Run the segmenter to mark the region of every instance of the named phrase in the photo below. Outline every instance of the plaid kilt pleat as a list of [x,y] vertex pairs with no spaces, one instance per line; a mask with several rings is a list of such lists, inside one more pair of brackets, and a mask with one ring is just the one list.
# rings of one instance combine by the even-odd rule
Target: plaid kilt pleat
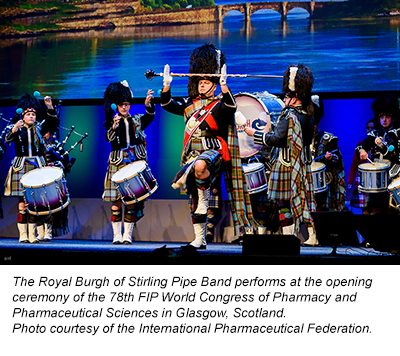
[[[209,208],[218,208],[222,207],[222,197],[220,181],[219,177],[222,173],[223,167],[223,162],[221,154],[217,151],[213,150],[209,150],[205,151],[203,150],[200,155],[197,159],[203,160],[207,163],[207,167],[211,175],[211,183],[210,188],[211,188],[209,200]],[[189,201],[189,205],[194,209],[197,204],[197,199],[193,199],[193,194],[195,194],[195,187],[194,168],[190,174],[188,178],[187,185],[188,190],[187,192],[190,196]],[[213,193],[213,188],[218,188],[218,194]]]
[[378,208],[385,209],[389,207],[389,203],[390,195],[388,191],[384,192],[376,193],[366,193],[362,192],[358,189],[360,185],[361,173],[358,171],[355,179],[352,197],[350,201],[350,206],[357,208]]
[[268,198],[272,200],[289,200],[291,197],[291,167],[287,167],[282,164],[278,159],[273,167],[271,171],[268,184]]
[[[222,208],[222,202],[221,191],[219,190],[220,191],[216,194],[213,193],[213,188],[211,187],[209,200],[208,201],[208,207],[216,209],[217,208]],[[189,205],[192,206],[193,202],[194,204],[193,199],[191,194],[189,200]]]
[[197,151],[201,153],[206,152],[203,147],[202,140],[197,138],[193,138],[190,140],[189,147],[189,151]]
[[360,173],[361,172],[357,171],[353,187],[352,198],[351,196],[350,205],[351,207],[360,208],[366,208],[367,206],[367,194],[363,192],[359,191],[358,187],[360,186]]
[[118,166],[110,164],[109,163],[104,183],[104,188],[102,198],[104,201],[108,201],[113,202],[121,198],[121,196],[113,183],[111,179],[112,177],[116,172],[124,167],[130,163],[128,162],[123,162]]
[[5,196],[7,191],[11,192],[10,193],[9,196],[23,196],[23,189],[21,185],[20,181],[23,175],[33,170],[38,168],[37,166],[30,163],[26,160],[25,160],[24,164],[21,170],[17,171],[12,167],[10,168],[6,181],[9,185],[6,184]]

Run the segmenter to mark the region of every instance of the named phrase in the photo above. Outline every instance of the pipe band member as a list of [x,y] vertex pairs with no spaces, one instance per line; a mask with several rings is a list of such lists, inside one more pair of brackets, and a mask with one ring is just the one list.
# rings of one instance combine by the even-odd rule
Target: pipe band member
[[[355,148],[361,161],[366,161],[368,158],[368,152],[373,153],[370,157],[371,161],[383,161],[390,165],[389,176],[390,182],[398,176],[400,170],[399,161],[399,127],[400,115],[399,102],[397,97],[390,93],[385,93],[376,98],[372,104],[372,109],[374,116],[374,129],[367,133],[367,137]],[[364,214],[370,214],[385,213],[389,210],[390,195],[387,191],[378,193],[367,193],[366,198],[362,207]]]
[[[224,54],[212,44],[207,44],[194,50],[191,56],[191,72],[196,73],[221,73],[220,77],[204,76],[193,77],[189,84],[189,95],[194,94],[188,98],[172,99],[170,87],[172,80],[168,63],[164,69],[164,75],[163,88],[161,94],[161,106],[167,111],[177,115],[183,116],[185,121],[184,146],[181,157],[182,168],[175,178],[173,184],[174,189],[185,186],[192,198],[191,213],[195,236],[190,245],[198,249],[206,249],[206,236],[207,214],[211,191],[220,174],[224,171],[225,183],[236,228],[253,225],[258,226],[252,215],[250,200],[241,166],[237,135],[234,119],[234,114],[236,110],[236,102],[226,83],[227,75]],[[215,95],[218,82],[221,87],[221,95]]]
[[322,99],[317,95],[313,95],[312,99],[314,107],[314,114],[315,122],[314,133],[311,146],[313,160],[319,158],[314,162],[319,162],[325,164],[326,183],[327,188],[326,190],[315,194],[316,206],[317,211],[346,211],[345,203],[346,187],[345,178],[345,174],[342,156],[338,143],[339,138],[335,136],[331,133],[319,130],[319,125],[324,113],[324,107]]
[[305,242],[300,235],[300,224],[305,224],[308,229],[309,237],[305,244],[314,246],[318,244],[311,212],[315,211],[315,203],[312,180],[311,165],[311,155],[310,146],[313,135],[314,126],[313,107],[311,99],[311,92],[314,80],[311,70],[300,63],[299,65],[290,65],[284,73],[283,88],[285,106],[281,113],[274,132],[270,133],[262,133],[250,127],[245,127],[245,131],[248,135],[253,136],[256,144],[280,147],[279,159],[275,162],[271,172],[267,194],[269,198],[277,201],[280,209],[280,218],[283,234],[297,235],[303,244]]
[[46,166],[44,141],[40,132],[42,119],[53,121],[55,117],[55,112],[42,107],[38,99],[32,95],[25,93],[19,98],[16,111],[13,120],[13,124],[10,130],[5,137],[5,143],[14,143],[15,155],[6,180],[4,196],[17,196],[19,199],[17,221],[17,225],[19,233],[19,241],[23,243],[27,242],[34,243],[38,242],[36,226],[37,216],[32,214],[27,214],[27,208],[23,196],[23,191],[20,182],[21,177],[26,173],[34,169]]
[[[111,151],[108,162],[108,168],[104,183],[103,200],[112,202],[111,213],[111,221],[113,233],[113,244],[131,244],[133,232],[136,222],[144,216],[144,211],[145,201],[142,200],[136,203],[125,205],[125,215],[122,214],[122,203],[121,196],[111,180],[112,177],[116,172],[135,161],[142,160],[147,161],[146,138],[144,131],[152,122],[155,116],[155,107],[153,101],[153,90],[148,90],[145,102],[145,114],[136,114],[132,116],[130,113],[131,106],[133,102],[133,95],[128,83],[125,81],[110,83],[104,94],[106,119],[104,125],[106,133],[106,140],[111,143]],[[122,220],[124,223],[124,231],[122,235]]]

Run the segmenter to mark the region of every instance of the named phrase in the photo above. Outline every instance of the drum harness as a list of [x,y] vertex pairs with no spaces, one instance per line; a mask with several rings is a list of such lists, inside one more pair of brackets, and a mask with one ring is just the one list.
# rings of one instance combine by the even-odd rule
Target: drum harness
[[[128,120],[123,120],[125,125],[125,129],[126,137],[127,147],[123,149],[112,151],[110,153],[109,160],[110,164],[115,165],[119,165],[123,162],[133,162],[139,160],[147,160],[147,153],[144,144],[130,145],[130,141],[129,126]],[[124,158],[124,151],[128,154],[128,158]],[[118,136],[117,138],[118,142],[120,141]]]
[[[389,171],[389,177],[390,179],[395,178],[400,175],[400,164],[398,163],[394,163],[396,164],[393,164]],[[393,130],[389,130],[389,132],[393,132],[396,136],[398,140],[398,147],[400,147],[399,129],[391,129]],[[379,162],[384,162],[383,155],[380,151],[379,153]],[[377,138],[377,136],[374,131],[372,131],[367,134],[370,136]],[[383,141],[386,141],[386,137],[387,133],[385,132],[383,136]],[[388,150],[389,152],[389,147],[387,147],[387,144],[385,144]]]
[[[291,165],[291,151],[289,147],[285,147],[280,149],[279,158],[279,162],[286,167],[290,167]],[[303,156],[305,163],[306,164],[310,165],[312,162],[312,154],[310,145],[304,145]],[[299,119],[300,123],[302,123],[302,117],[305,113],[306,114],[303,110],[299,111],[298,109],[294,108],[285,108],[287,109],[281,112],[283,113],[287,110],[295,109],[301,116]],[[277,125],[283,116],[284,115],[281,115],[279,119],[278,120]],[[304,138],[303,141],[304,143]]]
[[[12,166],[15,171],[20,171],[23,167],[26,160],[31,164],[40,168],[46,166],[45,160],[43,156],[32,156],[32,130],[35,128],[28,128],[26,127],[28,139],[28,156],[17,156],[13,159]],[[11,135],[12,129],[15,125],[8,125],[2,134],[2,136],[7,128],[9,130],[5,138],[6,143],[7,141],[7,137]],[[24,155],[24,147],[22,144],[22,140],[20,135],[18,135],[19,140],[21,144],[21,151]],[[44,140],[37,129],[37,133],[40,137],[41,142]],[[40,127],[41,123],[35,125]]]

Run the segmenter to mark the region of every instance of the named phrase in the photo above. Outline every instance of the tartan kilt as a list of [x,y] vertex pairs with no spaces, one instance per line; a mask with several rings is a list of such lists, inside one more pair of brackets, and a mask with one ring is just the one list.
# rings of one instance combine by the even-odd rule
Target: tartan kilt
[[[222,208],[222,199],[220,187],[218,193],[216,194],[213,193],[213,189],[211,186],[210,192],[210,196],[208,202],[208,208],[216,209],[217,208]],[[193,203],[193,199],[191,194],[189,200],[189,204],[191,207]]]
[[[268,198],[272,200],[290,200],[292,196],[291,183],[291,173],[292,171],[290,166],[288,167],[284,166],[278,159],[272,169],[269,180],[268,191]],[[311,165],[306,165],[306,173],[307,183],[305,186],[306,191],[313,192],[312,177]],[[315,201],[314,194],[306,194],[307,203],[308,203],[310,211],[315,211]]]
[[[204,160],[207,164],[207,169],[209,170],[211,177],[210,191],[210,195],[208,203],[208,208],[222,208],[221,178],[223,168],[223,164],[222,155],[218,151],[214,150],[209,150],[205,151],[202,146],[198,146],[197,150],[200,154],[196,159]],[[197,207],[197,192],[195,182],[194,171],[193,167],[187,179],[186,189],[184,189],[184,193],[189,194],[189,205],[193,211],[196,205]],[[219,189],[217,194],[212,192],[213,188]],[[196,194],[196,198],[193,198],[193,194]]]
[[289,200],[291,197],[291,166],[287,167],[282,164],[278,158],[273,167],[269,178],[267,195],[269,199],[278,201],[279,200]]
[[[210,172],[211,175],[212,173],[212,182],[210,186],[210,194],[208,202],[208,207],[213,209],[222,208],[222,197],[221,184],[222,172],[218,172],[220,174],[214,177],[214,172]],[[207,161],[207,164],[210,164],[210,152],[208,152],[201,156],[201,157]],[[190,195],[189,200],[189,204],[191,207],[193,203],[193,199],[191,194]],[[208,166],[209,168],[214,170],[215,168],[214,164],[217,162],[213,162],[213,165]],[[212,156],[211,154],[212,161],[215,161],[215,157],[213,153]],[[213,193],[213,189],[217,189],[217,193]],[[221,166],[216,170],[220,171]]]
[[353,193],[350,203],[350,207],[363,208],[378,208],[385,209],[389,207],[390,196],[389,192],[371,193],[367,193],[361,192],[358,188],[360,184],[360,177],[361,175],[359,171],[358,171],[355,179]]
[[[27,161],[29,160],[25,160],[24,164],[21,170],[17,171],[11,166],[6,180],[6,189],[4,195],[15,196],[24,196],[22,187],[20,181],[23,175],[37,168],[37,166],[32,164]],[[8,190],[10,194],[6,194]]]
[[124,161],[120,163],[122,164],[117,165],[109,164],[108,167],[104,183],[104,188],[102,196],[103,201],[107,201],[112,202],[116,201],[122,198],[114,184],[111,179],[114,174],[126,166],[132,163],[133,162],[124,162]]
[[[211,187],[215,186],[215,184],[219,184],[220,180],[218,179],[224,168],[224,164],[223,161],[222,156],[218,151],[214,150],[204,150],[201,145],[201,151],[198,149],[197,151],[201,154],[195,158],[198,160],[204,160],[207,164],[207,169],[209,170],[211,178]],[[190,194],[191,191],[195,186],[194,167],[192,167],[187,179],[186,185],[187,189],[185,192],[186,194]],[[179,176],[183,174],[185,170],[185,166],[183,166],[176,176],[174,181],[177,181]]]
[[350,201],[350,205],[351,207],[360,208],[366,208],[368,204],[367,194],[358,190],[358,188],[360,184],[360,173],[358,170],[355,178],[354,185],[354,186],[351,199]]

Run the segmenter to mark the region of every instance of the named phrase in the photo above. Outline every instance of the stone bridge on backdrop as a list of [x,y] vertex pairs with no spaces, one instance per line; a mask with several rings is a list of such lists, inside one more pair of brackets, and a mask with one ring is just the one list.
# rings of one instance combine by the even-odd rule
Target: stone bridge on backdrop
[[218,16],[217,22],[222,22],[224,17],[229,11],[236,10],[240,12],[244,15],[246,22],[250,20],[252,14],[260,10],[265,9],[270,9],[276,11],[281,14],[281,19],[286,19],[287,15],[289,11],[295,8],[302,8],[306,10],[310,15],[312,17],[316,8],[323,8],[327,3],[336,2],[342,2],[345,0],[339,0],[337,1],[285,1],[263,2],[255,2],[220,5],[217,6]]

